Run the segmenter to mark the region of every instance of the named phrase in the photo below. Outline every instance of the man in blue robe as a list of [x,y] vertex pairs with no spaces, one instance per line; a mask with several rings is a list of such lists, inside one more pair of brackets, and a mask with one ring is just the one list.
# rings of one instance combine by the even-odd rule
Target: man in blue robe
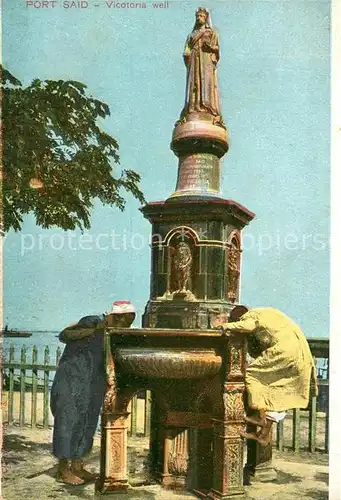
[[[84,316],[79,322],[64,329],[60,335],[60,341],[67,343],[57,369],[51,391],[50,405],[54,420],[53,443],[53,454],[59,459],[57,479],[67,484],[78,485],[94,479],[94,475],[84,469],[83,458],[91,451],[104,396],[106,379],[104,359],[104,332],[107,320],[107,316],[103,314],[98,316]],[[113,303],[110,325],[117,327],[129,327],[135,319],[135,310],[129,301],[118,301]]]

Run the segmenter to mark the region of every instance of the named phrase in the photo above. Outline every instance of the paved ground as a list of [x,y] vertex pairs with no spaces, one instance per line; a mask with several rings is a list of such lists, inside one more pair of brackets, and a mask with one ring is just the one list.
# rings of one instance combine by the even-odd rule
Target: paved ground
[[[7,500],[16,500],[21,498],[41,500],[59,499],[94,499],[94,484],[74,487],[55,482],[56,462],[50,453],[51,445],[51,430],[33,430],[29,428],[8,427],[5,431],[3,452],[5,461],[5,468],[2,480],[2,499]],[[274,453],[274,466],[277,472],[277,479],[269,482],[260,482],[255,480],[251,485],[245,488],[246,495],[244,500],[328,500],[328,460],[326,455],[321,454],[315,455],[303,454],[299,456],[291,454],[281,454]],[[191,494],[178,494],[163,490],[157,485],[134,487],[128,495],[109,495],[102,498],[116,500],[188,500],[196,498]],[[144,468],[143,456],[147,453],[144,447],[137,446],[132,441],[129,451],[129,463],[130,477],[138,481],[143,476]],[[98,471],[99,459],[98,440],[88,461],[90,471]]]

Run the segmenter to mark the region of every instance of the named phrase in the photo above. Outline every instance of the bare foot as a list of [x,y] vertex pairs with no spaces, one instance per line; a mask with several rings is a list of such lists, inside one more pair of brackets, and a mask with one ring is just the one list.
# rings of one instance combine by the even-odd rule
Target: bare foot
[[245,419],[246,422],[250,424],[256,425],[262,427],[264,427],[266,424],[266,419],[263,419],[256,416],[246,416]]
[[58,482],[61,482],[67,484],[73,485],[77,485],[84,484],[84,479],[74,474],[71,470],[67,469],[63,470],[59,470],[56,478]]
[[263,438],[261,434],[261,432],[256,433],[256,434],[244,432],[240,433],[240,436],[248,440],[254,440],[258,442],[261,446],[265,446],[269,444],[270,440],[270,436],[268,436]]
[[81,478],[86,482],[94,481],[97,477],[97,475],[92,473],[88,471],[84,468],[84,463],[82,459],[73,459],[71,462],[71,466],[70,468],[73,473],[77,476]]
[[92,473],[83,468],[77,471],[77,475],[83,479],[86,482],[94,481],[97,477],[97,474]]
[[257,441],[260,445],[264,447],[268,445],[271,441],[270,437],[266,438],[261,438],[261,437],[257,439]]

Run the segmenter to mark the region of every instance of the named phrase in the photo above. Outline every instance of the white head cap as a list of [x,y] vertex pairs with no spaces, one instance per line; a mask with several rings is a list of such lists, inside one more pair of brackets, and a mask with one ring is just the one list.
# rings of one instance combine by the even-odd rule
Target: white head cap
[[119,314],[132,313],[136,313],[136,311],[134,307],[131,302],[127,301],[114,301],[112,305],[112,309],[111,314]]

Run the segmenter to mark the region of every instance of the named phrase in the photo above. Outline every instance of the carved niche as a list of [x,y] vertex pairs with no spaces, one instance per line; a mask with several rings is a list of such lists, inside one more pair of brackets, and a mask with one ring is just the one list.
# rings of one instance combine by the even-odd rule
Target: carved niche
[[179,242],[175,247],[173,251],[172,267],[173,275],[172,274],[175,290],[172,290],[178,293],[186,293],[189,289],[189,282],[191,277],[192,265],[192,261],[193,261],[191,249],[187,242]]
[[194,269],[196,264],[195,260],[195,251],[196,245],[191,231],[184,228],[177,228],[169,240],[168,245],[168,274],[169,292],[174,296],[172,297],[180,296],[188,300],[195,299],[193,292],[193,287]]
[[239,297],[240,275],[241,248],[240,240],[240,236],[238,232],[233,232],[230,237],[228,243],[227,266],[227,300],[233,303],[237,302]]

